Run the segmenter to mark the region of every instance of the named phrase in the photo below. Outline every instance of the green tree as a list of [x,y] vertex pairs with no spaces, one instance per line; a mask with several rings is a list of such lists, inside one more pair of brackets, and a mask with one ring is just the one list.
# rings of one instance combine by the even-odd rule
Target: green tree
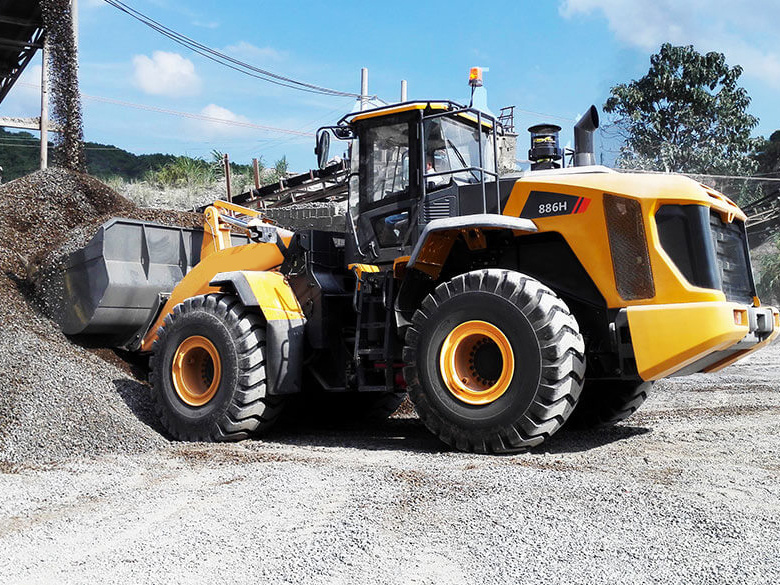
[[276,161],[274,167],[274,171],[278,178],[284,178],[289,170],[289,164],[286,158],[286,155],[283,155],[282,158]]
[[652,55],[650,69],[643,78],[611,87],[611,94],[604,106],[604,111],[613,115],[613,126],[624,140],[617,163],[624,168],[707,174],[747,175],[754,173],[758,165],[749,155],[759,143],[750,135],[759,120],[745,111],[751,102],[748,94],[737,82],[743,71],[740,66],[729,67],[722,53],[712,52],[702,55],[691,46],[673,46],[667,43],[661,46],[659,53]]
[[758,170],[759,174],[780,174],[780,129],[773,132],[768,140],[761,139],[754,157],[758,164]]
[[764,256],[759,264],[760,268],[758,276],[757,287],[760,298],[765,302],[777,302],[780,297],[780,239],[776,237],[770,249]]

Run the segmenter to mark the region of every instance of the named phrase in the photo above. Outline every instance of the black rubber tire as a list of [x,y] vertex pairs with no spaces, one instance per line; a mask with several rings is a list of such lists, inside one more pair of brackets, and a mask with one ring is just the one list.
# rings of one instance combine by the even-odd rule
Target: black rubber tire
[[586,380],[579,402],[566,425],[575,428],[589,428],[613,425],[626,419],[635,413],[647,398],[654,382],[608,380]]
[[[166,318],[153,347],[150,362],[150,376],[156,412],[166,430],[176,439],[192,441],[230,441],[239,440],[271,427],[281,412],[283,404],[281,398],[267,396],[264,353],[265,347],[265,326],[262,316],[245,308],[235,295],[210,294],[190,298],[176,306]],[[195,335],[205,337],[214,344],[219,354],[222,371],[221,380],[213,398],[202,406],[190,406],[180,398],[174,387],[171,372],[173,358],[182,341]]]
[[[444,442],[463,451],[503,453],[519,451],[540,444],[562,426],[574,408],[580,394],[585,370],[584,343],[577,323],[565,304],[554,292],[533,278],[510,270],[488,269],[466,273],[439,285],[423,302],[412,318],[412,325],[407,331],[403,357],[406,364],[404,372],[411,401],[424,424]],[[444,339],[455,326],[470,320],[487,321],[499,327],[508,338],[517,364],[511,383],[505,393],[489,404],[476,406],[460,401],[447,389],[438,367],[439,355]]]
[[380,422],[390,417],[398,408],[406,397],[406,393],[386,392],[369,392],[329,393],[321,391],[299,395],[291,398],[285,408],[284,420],[292,423],[301,422],[312,423],[343,424],[369,422]]

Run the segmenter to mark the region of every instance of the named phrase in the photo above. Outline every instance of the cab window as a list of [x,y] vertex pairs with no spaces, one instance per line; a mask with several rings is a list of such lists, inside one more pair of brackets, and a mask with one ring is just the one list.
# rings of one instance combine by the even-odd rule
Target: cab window
[[[458,184],[468,184],[479,183],[482,179],[479,172],[465,169],[480,166],[480,136],[475,123],[468,120],[451,117],[437,117],[424,121],[426,171],[426,182],[430,191],[432,186],[438,187],[454,181]],[[494,156],[491,129],[487,127],[482,127],[482,167],[492,171],[494,167]]]
[[364,129],[360,136],[360,151],[362,160],[360,181],[361,199],[369,206],[390,199],[408,196],[410,192],[410,125],[408,121],[371,126]]

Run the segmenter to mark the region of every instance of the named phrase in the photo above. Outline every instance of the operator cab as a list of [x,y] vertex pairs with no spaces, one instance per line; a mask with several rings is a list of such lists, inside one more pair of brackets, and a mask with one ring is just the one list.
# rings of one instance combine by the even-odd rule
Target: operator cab
[[425,102],[404,103],[351,114],[341,119],[338,126],[319,130],[318,152],[322,165],[327,143],[322,146],[324,131],[330,130],[337,138],[351,140],[348,229],[354,233],[347,239],[348,261],[376,264],[389,263],[399,257],[409,255],[424,227],[431,221],[460,215],[466,210],[470,213],[496,212],[498,204],[498,172],[496,158],[496,132],[502,132],[495,118],[480,111],[450,102]]

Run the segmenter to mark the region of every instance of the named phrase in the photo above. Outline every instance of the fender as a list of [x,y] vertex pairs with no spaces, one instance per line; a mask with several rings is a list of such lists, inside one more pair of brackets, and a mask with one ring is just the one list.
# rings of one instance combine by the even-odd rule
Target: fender
[[300,392],[304,347],[304,333],[306,320],[297,298],[281,273],[268,271],[236,271],[216,274],[210,283],[211,286],[230,289],[235,292],[246,307],[257,307],[263,314],[266,321],[266,371],[269,395],[286,395]]
[[538,231],[536,224],[528,219],[498,214],[474,214],[464,216],[433,220],[426,225],[410,256],[397,259],[393,269],[396,277],[402,281],[395,303],[396,322],[398,327],[408,326],[411,315],[430,289],[431,283],[436,282],[456,240],[461,237],[471,250],[486,248],[485,230],[510,230],[514,232],[522,232],[533,233]]
[[427,224],[418,240],[406,266],[407,269],[416,269],[436,278],[448,255],[455,240],[462,235],[470,248],[478,248],[484,240],[483,229],[507,229],[515,231],[534,232],[538,231],[536,224],[528,219],[497,214],[474,214],[471,215],[433,220]]

